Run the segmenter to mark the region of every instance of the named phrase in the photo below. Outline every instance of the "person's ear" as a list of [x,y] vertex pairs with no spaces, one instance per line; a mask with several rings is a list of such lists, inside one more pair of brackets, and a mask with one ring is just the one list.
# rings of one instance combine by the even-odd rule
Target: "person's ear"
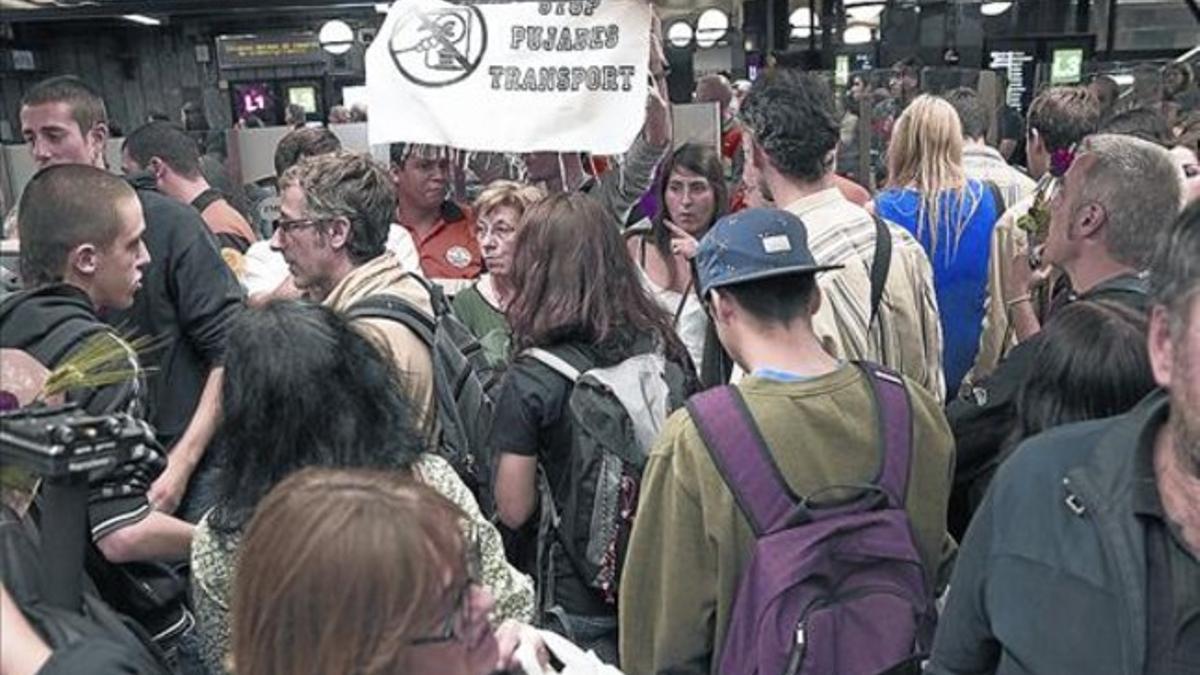
[[151,157],[145,168],[148,171],[152,174],[157,181],[161,181],[164,179],[167,169],[166,163],[162,161],[160,157]]
[[714,321],[724,325],[729,325],[730,321],[737,315],[738,309],[735,302],[731,301],[723,292],[718,289],[710,292],[711,313]]
[[352,235],[349,220],[342,215],[328,222],[327,237],[331,248],[335,250],[340,250],[346,247]]
[[815,316],[822,306],[823,298],[820,287],[815,285],[815,281],[813,291],[809,300],[809,313],[810,317]]
[[102,149],[109,136],[109,130],[106,122],[96,122],[87,133],[88,139],[95,145],[99,145]]
[[770,160],[762,146],[753,135],[748,136],[751,160],[755,168],[761,173],[769,164]]
[[93,243],[85,243],[79,245],[68,254],[68,270],[80,276],[87,277],[94,276],[97,270],[98,262],[98,249]]
[[1045,152],[1044,142],[1038,130],[1034,128],[1030,127],[1027,132],[1027,144],[1029,148],[1041,152]]
[[1152,373],[1157,384],[1162,387],[1169,388],[1171,384],[1172,365],[1174,360],[1174,346],[1172,340],[1169,311],[1165,306],[1157,305],[1151,309],[1148,331],[1148,352]]
[[1102,236],[1102,230],[1107,221],[1107,208],[1098,202],[1092,201],[1080,206],[1075,215],[1076,229],[1079,234],[1080,238],[1094,238]]

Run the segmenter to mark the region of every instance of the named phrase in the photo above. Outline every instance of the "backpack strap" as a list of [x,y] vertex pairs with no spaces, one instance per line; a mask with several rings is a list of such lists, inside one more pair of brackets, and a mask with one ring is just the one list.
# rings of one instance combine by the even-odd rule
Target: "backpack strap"
[[879,436],[883,445],[881,467],[876,483],[884,490],[896,508],[903,508],[907,491],[909,470],[912,452],[912,417],[908,391],[901,377],[890,370],[869,362],[855,362],[867,378],[871,388],[878,413]]
[[224,198],[224,195],[218,190],[211,187],[200,194],[191,202],[191,206],[201,213],[216,201]]
[[435,320],[419,308],[407,300],[393,294],[375,294],[367,297],[351,305],[344,313],[347,320],[352,321],[363,319],[383,319],[397,322],[410,329],[431,349],[434,344]]
[[716,466],[757,536],[767,534],[787,525],[798,507],[798,500],[783,478],[740,392],[733,385],[714,388],[692,397],[687,403],[689,413]]
[[561,345],[551,349],[532,347],[522,351],[520,355],[526,355],[555,371],[573,383],[577,381],[582,374],[593,367],[593,362],[580,350],[569,345]]
[[882,218],[877,215],[873,215],[876,227],[876,239],[874,255],[870,273],[870,305],[871,309],[870,322],[867,326],[873,325],[877,317],[883,293],[890,270],[893,244],[889,228]]

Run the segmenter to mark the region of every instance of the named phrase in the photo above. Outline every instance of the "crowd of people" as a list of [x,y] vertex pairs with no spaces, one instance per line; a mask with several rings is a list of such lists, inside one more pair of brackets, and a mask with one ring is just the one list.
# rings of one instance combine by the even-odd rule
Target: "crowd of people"
[[[151,121],[124,138],[121,167],[105,166],[106,104],[85,81],[59,75],[25,92],[20,128],[39,167],[15,207],[21,286],[0,298],[5,376],[31,368],[42,383],[81,373],[64,398],[91,415],[131,414],[151,428],[155,445],[118,470],[88,477],[85,596],[129,620],[48,610],[37,541],[38,500],[5,483],[0,673],[536,673],[610,666],[628,673],[1180,673],[1200,671],[1200,142],[1194,99],[1176,95],[1173,106],[1120,106],[1104,82],[1042,89],[1026,114],[1022,167],[986,139],[996,110],[973,89],[921,94],[917,69],[899,69],[900,100],[886,146],[886,181],[875,191],[839,171],[844,115],[822,76],[781,67],[766,71],[743,93],[717,75],[702,79],[696,93],[722,110],[722,146],[674,143],[659,54],[642,133],[620,161],[557,152],[519,155],[466,191],[454,188],[462,157],[449,148],[393,143],[386,164],[344,149],[331,131],[296,124],[274,155],[279,213],[266,232],[206,177],[195,137],[169,121]],[[9,392],[18,413],[56,402],[37,388]]]

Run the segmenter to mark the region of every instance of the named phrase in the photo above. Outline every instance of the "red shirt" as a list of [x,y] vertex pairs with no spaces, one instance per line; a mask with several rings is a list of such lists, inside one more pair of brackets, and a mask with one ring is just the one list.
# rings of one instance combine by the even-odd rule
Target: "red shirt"
[[471,279],[479,276],[483,268],[483,262],[476,235],[475,217],[469,209],[447,200],[442,206],[439,218],[433,227],[422,235],[404,223],[399,223],[408,230],[419,253],[421,267],[425,276],[430,279]]

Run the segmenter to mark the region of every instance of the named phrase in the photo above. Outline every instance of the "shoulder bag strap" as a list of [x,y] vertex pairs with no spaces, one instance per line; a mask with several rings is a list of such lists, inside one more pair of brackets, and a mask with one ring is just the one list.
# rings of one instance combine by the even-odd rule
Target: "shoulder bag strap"
[[428,347],[433,348],[436,325],[434,319],[408,301],[398,296],[387,294],[377,294],[365,298],[351,305],[345,312],[345,317],[350,321],[365,319],[382,319],[394,321],[412,330]]
[[887,225],[881,217],[873,215],[876,227],[876,242],[874,256],[870,272],[871,291],[871,316],[869,326],[873,325],[878,315],[878,311],[889,274],[892,254],[892,240],[890,231]]
[[864,372],[872,391],[878,413],[879,434],[882,444],[881,472],[875,482],[886,492],[896,508],[903,508],[907,491],[912,452],[912,418],[909,394],[901,376],[876,364],[865,362],[856,362],[857,366]]
[[758,536],[770,533],[788,525],[798,506],[798,500],[784,480],[739,391],[733,385],[714,388],[692,397],[687,404],[688,410],[719,472]]

